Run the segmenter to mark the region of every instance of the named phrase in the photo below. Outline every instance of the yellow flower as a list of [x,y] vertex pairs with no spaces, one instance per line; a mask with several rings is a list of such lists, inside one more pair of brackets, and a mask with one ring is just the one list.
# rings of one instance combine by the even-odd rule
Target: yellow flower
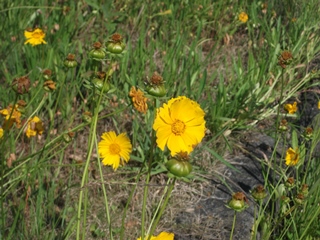
[[129,94],[129,95],[131,98],[134,106],[138,111],[142,113],[146,113],[148,108],[147,101],[148,100],[145,96],[144,98],[144,94],[140,89],[136,90],[137,89],[133,86],[130,91]]
[[292,103],[294,104],[286,104],[284,105],[284,109],[287,110],[288,113],[290,114],[294,114],[297,110],[298,109],[297,106],[297,102]]
[[29,138],[33,136],[39,135],[43,135],[42,134],[44,130],[43,124],[41,120],[36,116],[35,116],[31,119],[29,119],[27,126],[26,132],[26,136]]
[[[174,235],[175,234],[166,232],[162,232],[157,236],[153,236],[149,239],[152,240],[174,240]],[[141,237],[136,240],[142,240]],[[145,239],[147,239],[146,237]]]
[[121,133],[121,134],[117,136],[114,131],[109,131],[111,132],[106,132],[102,134],[102,140],[99,142],[98,147],[99,154],[101,158],[103,158],[102,164],[107,165],[112,165],[112,166],[115,171],[119,166],[121,162],[121,166],[122,165],[124,164],[122,160],[122,158],[125,162],[129,162],[130,154],[132,150],[132,146],[129,139],[126,135],[126,133]]
[[291,148],[290,148],[286,151],[286,155],[285,160],[286,160],[285,164],[288,166],[293,166],[297,164],[299,160],[299,153],[293,149]]
[[24,31],[24,35],[26,38],[25,44],[31,44],[33,46],[41,44],[46,44],[48,43],[44,40],[45,34],[40,28],[37,28],[33,30],[29,30],[29,29]]
[[19,129],[21,126],[21,121],[20,116],[21,118],[21,114],[18,110],[18,105],[14,105],[16,106],[14,107],[11,105],[9,105],[6,109],[0,110],[0,114],[5,118],[4,124],[3,122],[3,127],[6,129],[10,129],[15,122],[16,124],[16,125]]
[[320,101],[318,101],[318,108],[320,111]]
[[246,23],[248,20],[248,16],[245,12],[241,12],[239,15],[239,21],[243,22],[241,23]]
[[2,128],[0,126],[0,140],[3,136],[3,132],[4,132]]
[[205,123],[204,116],[205,114],[198,103],[184,96],[182,96],[175,98],[171,99],[167,104],[163,104],[161,108],[157,109],[157,115],[153,124],[153,128],[156,132],[157,139],[157,143],[158,147],[163,151],[166,145],[173,156],[180,152],[185,152],[190,153],[196,145],[200,143],[203,138],[205,134]]

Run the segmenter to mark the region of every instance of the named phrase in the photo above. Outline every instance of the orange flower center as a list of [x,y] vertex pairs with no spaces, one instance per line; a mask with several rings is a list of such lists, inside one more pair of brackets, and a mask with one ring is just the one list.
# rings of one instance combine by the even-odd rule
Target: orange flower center
[[115,155],[120,153],[120,149],[121,150],[119,145],[115,143],[111,144],[110,143],[109,149],[110,153]]
[[175,120],[171,127],[172,134],[173,132],[175,135],[179,135],[178,136],[183,134],[185,130],[186,126],[185,123],[179,120]]
[[43,34],[40,32],[34,32],[32,35],[32,37],[38,39],[43,37]]

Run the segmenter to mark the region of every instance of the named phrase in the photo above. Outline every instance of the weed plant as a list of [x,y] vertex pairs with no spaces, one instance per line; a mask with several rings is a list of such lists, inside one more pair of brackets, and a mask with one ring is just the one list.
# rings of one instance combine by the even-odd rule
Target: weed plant
[[[300,109],[299,94],[312,87],[319,86],[319,72],[317,68],[310,70],[309,63],[316,58],[320,47],[318,16],[320,12],[318,1],[237,1],[227,0],[209,1],[203,0],[174,2],[170,1],[31,1],[17,0],[13,1],[0,1],[1,34],[0,99],[0,239],[139,239],[173,239],[173,234],[179,235],[173,223],[176,212],[171,206],[186,207],[183,195],[175,195],[176,186],[194,186],[204,181],[204,176],[212,174],[217,162],[233,167],[224,156],[239,145],[234,140],[246,130],[253,132],[261,121],[271,123],[264,133],[271,135],[282,148],[280,157],[275,150],[270,159],[257,159],[261,164],[265,184],[251,188],[254,199],[255,217],[251,239],[320,239],[319,177],[320,171],[317,145],[320,139],[319,116],[306,128],[298,125]],[[235,211],[231,235],[232,239],[237,214],[246,208],[248,197],[243,193],[233,193],[232,187],[228,186],[233,197],[227,205]]]

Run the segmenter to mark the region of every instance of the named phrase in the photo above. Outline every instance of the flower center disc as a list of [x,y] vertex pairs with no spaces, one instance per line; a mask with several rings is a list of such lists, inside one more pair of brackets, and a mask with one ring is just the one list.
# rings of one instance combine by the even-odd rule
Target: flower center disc
[[37,38],[37,39],[42,37],[42,34],[40,33],[33,33],[32,36],[33,38]]
[[183,122],[179,120],[174,120],[176,121],[172,124],[171,129],[173,134],[174,133],[176,135],[182,135],[184,132],[186,127],[184,123],[185,122]]
[[115,143],[112,144],[109,146],[109,150],[111,154],[119,154],[121,149],[120,150],[120,146],[117,144],[113,144]]

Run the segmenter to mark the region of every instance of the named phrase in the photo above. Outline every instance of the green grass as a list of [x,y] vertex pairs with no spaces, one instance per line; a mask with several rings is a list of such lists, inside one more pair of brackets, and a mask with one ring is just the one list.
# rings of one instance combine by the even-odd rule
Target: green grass
[[[9,2],[0,1],[1,24],[0,107],[4,109],[18,100],[23,100],[27,103],[22,114],[22,127],[5,130],[0,142],[0,192],[0,239],[77,239],[116,239],[137,239],[141,234],[141,224],[145,224],[144,232],[148,230],[161,197],[166,195],[164,186],[168,178],[164,162],[170,158],[168,151],[163,152],[152,144],[152,126],[156,109],[169,99],[183,95],[198,102],[206,114],[206,136],[201,144],[191,154],[194,171],[185,185],[197,184],[203,175],[211,174],[218,160],[228,164],[223,156],[238,145],[234,141],[242,131],[254,129],[259,122],[273,122],[267,132],[280,142],[287,141],[285,134],[279,133],[277,127],[282,117],[287,117],[282,105],[298,97],[298,93],[311,86],[310,80],[319,77],[319,71],[309,72],[308,63],[317,56],[320,46],[318,17],[319,10],[318,1],[268,1],[267,7],[256,1],[182,1],[176,4],[169,1],[40,1],[34,2],[18,0]],[[281,161],[274,156],[268,165],[262,162],[269,197],[265,204],[260,204],[256,224],[267,228],[266,239],[316,239],[320,237],[318,204],[320,167],[315,163],[319,158],[314,157],[315,146],[319,139],[319,129],[315,129],[312,141],[299,141],[295,133],[303,130],[292,124],[288,146],[300,148],[302,161],[306,161],[306,166],[285,168]],[[101,134],[106,131],[127,132],[133,146],[130,163],[114,172],[110,167],[100,165],[97,147]],[[154,98],[147,93],[149,109],[145,115],[133,109],[129,95],[130,87],[135,86],[144,90],[145,84],[156,70],[164,78],[167,94],[161,98]],[[96,62],[90,58],[89,53],[94,42],[105,43],[115,31],[125,38],[126,48],[120,57],[107,55],[106,60]],[[110,79],[112,91],[101,93],[91,83],[95,70],[106,71],[114,69]],[[38,27],[45,31],[47,44],[33,46],[24,44],[24,29]],[[36,115],[43,121],[45,129],[41,137],[27,138],[24,133],[28,118]],[[292,201],[287,205],[281,205],[281,194],[286,194],[293,200],[303,183],[309,185],[309,193],[301,207]],[[27,75],[31,82],[30,92],[22,95],[17,94],[11,87],[13,79]],[[52,80],[56,83],[57,89],[48,93],[42,87],[45,80],[42,72],[45,68],[53,71]],[[278,65],[280,54],[286,50],[293,54],[292,62],[284,69]],[[77,68],[68,69],[63,64],[68,53],[76,54]],[[170,224],[171,219],[161,218],[155,233],[165,230],[175,231]],[[291,175],[295,176],[297,183],[296,188],[283,190],[283,182]],[[238,21],[238,14],[243,11],[249,15],[248,23]],[[82,120],[85,111],[92,112],[92,123]],[[166,207],[167,211],[182,203],[171,199]],[[268,182],[268,175],[275,171],[279,177],[276,182]],[[129,201],[124,229],[121,225],[127,201]],[[144,188],[144,184],[149,181],[158,187]],[[70,141],[65,141],[69,132],[76,133]],[[145,221],[141,222],[141,215],[145,211]],[[0,118],[0,124],[4,125],[4,117]],[[136,185],[136,193],[129,197]],[[296,114],[287,121],[300,117]],[[147,164],[152,155],[152,165]],[[143,190],[151,192],[147,197]],[[153,194],[159,190],[159,196]]]

